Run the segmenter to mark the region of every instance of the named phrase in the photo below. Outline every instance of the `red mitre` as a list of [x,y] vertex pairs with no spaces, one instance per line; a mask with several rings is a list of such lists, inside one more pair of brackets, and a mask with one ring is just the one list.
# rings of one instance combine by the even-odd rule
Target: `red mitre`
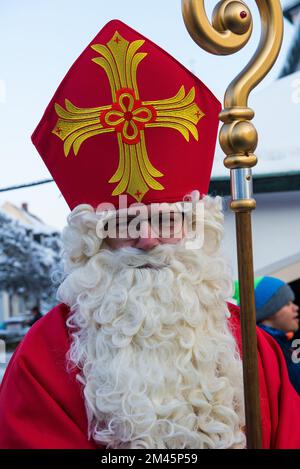
[[118,208],[120,195],[128,195],[128,203],[176,202],[182,200],[185,195],[195,189],[205,195],[208,189],[217,133],[220,104],[207,87],[177,61],[159,47],[120,21],[114,19],[104,27],[75,62],[56,91],[32,137],[33,142],[71,209],[79,204],[88,203],[95,207],[104,202],[112,203]]

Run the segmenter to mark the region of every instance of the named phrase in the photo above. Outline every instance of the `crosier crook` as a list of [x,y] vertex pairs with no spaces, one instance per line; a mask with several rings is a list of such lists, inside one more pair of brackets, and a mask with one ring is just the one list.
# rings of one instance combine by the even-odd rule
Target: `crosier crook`
[[[231,172],[231,209],[235,211],[236,225],[241,313],[241,325],[243,348],[243,360],[247,445],[249,449],[261,449],[261,421],[257,364],[256,321],[254,297],[254,285],[251,218],[251,211],[255,209],[256,203],[252,196],[252,167],[256,165],[257,159],[254,153],[258,141],[256,129],[250,121],[254,116],[254,111],[247,106],[249,93],[268,73],[277,59],[281,46],[283,34],[283,18],[280,0],[256,0],[261,20],[261,38],[256,52],[247,65],[231,83],[227,89],[224,100],[224,107],[219,116],[223,124],[219,136],[220,144],[225,154],[224,164]],[[216,6],[213,12],[212,24],[208,21],[203,0],[182,0],[182,9],[184,21],[190,35],[201,48],[216,55],[230,55],[242,49],[251,36],[253,25],[251,12],[243,0],[222,0]]]

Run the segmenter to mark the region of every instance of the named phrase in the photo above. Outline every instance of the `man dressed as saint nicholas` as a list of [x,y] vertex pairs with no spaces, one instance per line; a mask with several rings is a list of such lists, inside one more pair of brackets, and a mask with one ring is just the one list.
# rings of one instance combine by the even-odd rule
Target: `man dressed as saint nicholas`
[[[207,196],[217,133],[220,104],[207,87],[173,58],[153,43],[117,19],[107,24],[77,59],[59,86],[32,137],[33,142],[71,209],[63,236],[64,275],[58,291],[59,304],[32,327],[19,346],[10,362],[0,389],[0,448],[142,448],[213,449],[242,448],[246,447],[239,309],[228,302],[233,293],[230,270],[220,251],[223,228],[221,199]],[[300,398],[291,385],[282,353],[275,341],[262,330],[257,330],[263,448],[300,448],[299,414]]]

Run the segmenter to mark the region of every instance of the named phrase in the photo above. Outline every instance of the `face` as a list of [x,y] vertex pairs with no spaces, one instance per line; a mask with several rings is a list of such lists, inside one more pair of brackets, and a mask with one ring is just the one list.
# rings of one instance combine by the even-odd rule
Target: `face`
[[264,322],[265,323],[270,326],[285,332],[294,332],[298,330],[299,326],[299,319],[298,315],[299,307],[292,302],[290,302],[284,306],[274,315]]
[[[70,359],[82,372],[90,435],[98,444],[116,448],[199,448],[244,447],[245,438],[241,428],[244,424],[242,374],[242,363],[236,352],[236,343],[228,326],[226,300],[231,292],[228,270],[219,250],[222,230],[220,206],[209,201],[206,213],[209,236],[204,237],[203,248],[189,249],[185,246],[190,233],[188,210],[180,205],[185,211],[184,222],[186,226],[183,241],[177,233],[177,221],[171,218],[169,224],[176,236],[166,236],[163,229],[166,219],[149,217],[148,207],[143,214],[140,227],[141,237],[120,239],[109,228],[111,213],[105,214],[100,224],[97,215],[87,214],[83,206],[81,224],[75,213],[76,226],[67,228],[65,242],[70,249],[70,269],[59,290],[59,299],[71,307],[72,319],[69,324],[74,327],[74,339],[71,344]],[[95,240],[95,231],[89,229],[96,224],[105,244],[103,250]],[[93,254],[88,257],[83,249],[90,244]],[[125,234],[132,234],[127,220],[125,216]],[[73,267],[73,256],[80,259],[78,268]],[[113,248],[106,249],[107,233],[111,236],[109,242]],[[214,245],[214,256],[207,255]],[[150,229],[156,233],[156,237],[150,237]],[[143,231],[148,237],[142,238]],[[77,229],[82,226],[82,233]]]
[[126,215],[126,217],[119,216],[116,221],[117,234],[113,237],[109,236],[106,239],[106,243],[111,249],[115,250],[124,247],[134,247],[141,250],[148,251],[161,244],[176,244],[183,238],[185,233],[184,226],[184,215],[180,212],[159,212],[155,213],[151,212],[151,206],[147,206],[148,213],[144,216],[139,217],[138,222],[135,222],[135,231],[138,233],[134,237],[130,235],[130,227],[136,218],[136,216]]

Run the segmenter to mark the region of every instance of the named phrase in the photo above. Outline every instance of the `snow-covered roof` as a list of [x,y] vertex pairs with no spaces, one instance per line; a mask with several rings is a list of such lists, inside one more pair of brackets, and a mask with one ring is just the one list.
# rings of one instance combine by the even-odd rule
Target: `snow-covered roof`
[[283,14],[286,19],[291,23],[297,24],[297,22],[299,26],[298,18],[299,19],[300,4],[300,0],[295,0],[291,1],[286,1],[283,6]]
[[9,217],[19,221],[19,223],[25,225],[31,229],[34,233],[39,234],[51,235],[59,232],[56,228],[55,228],[45,224],[42,220],[23,208],[18,207],[10,202],[6,202],[0,207],[0,211],[5,213]]
[[[258,158],[258,163],[253,169],[254,174],[274,174],[284,173],[292,171],[300,171],[300,131],[299,127],[300,117],[300,72],[296,73],[275,81],[268,87],[250,97],[250,107],[254,109],[255,115],[253,122],[258,132],[259,141],[258,146],[255,152]],[[223,163],[224,155],[218,143],[217,145],[212,177],[220,177],[229,176],[229,170],[224,167]]]
[[282,78],[286,76],[294,73],[299,70],[300,60],[300,20],[298,24],[296,27],[292,43],[291,43],[287,56],[286,55],[286,60],[279,75],[279,78]]
[[284,0],[283,2],[282,0],[283,13],[287,12],[287,11],[297,7],[300,6],[300,0]]

